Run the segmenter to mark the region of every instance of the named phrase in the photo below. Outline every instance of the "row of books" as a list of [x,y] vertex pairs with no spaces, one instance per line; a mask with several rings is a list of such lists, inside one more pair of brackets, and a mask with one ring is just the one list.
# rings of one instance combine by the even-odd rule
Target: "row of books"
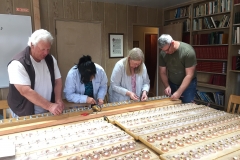
[[233,30],[233,38],[232,36],[233,40],[232,38],[233,44],[240,44],[240,27],[234,27]]
[[228,44],[228,36],[229,38],[228,34],[221,31],[219,32],[213,32],[205,34],[197,34],[193,35],[193,45],[200,45],[217,44]]
[[229,27],[230,23],[230,16],[228,15],[223,15],[222,19],[220,20],[214,20],[214,17],[207,17],[195,19],[193,19],[193,28],[194,32],[196,30],[209,29],[214,28],[218,28]]
[[197,63],[196,70],[199,71],[209,72],[220,73],[226,73],[226,62],[222,62],[206,61],[198,61]]
[[240,56],[233,56],[232,59],[232,70],[240,70]]
[[228,57],[228,46],[194,46],[194,49],[196,54],[196,58],[199,59],[227,59]]
[[234,4],[239,4],[240,2],[240,0],[234,0]]
[[231,9],[231,0],[215,0],[213,1],[201,4],[198,5],[193,8],[193,11],[194,17],[209,15],[219,13],[225,12],[229,12]]
[[188,20],[183,21],[183,32],[189,32],[190,30],[190,19],[186,19]]
[[189,16],[190,12],[190,7],[180,7],[182,8],[177,8],[175,11],[175,17],[173,18],[180,18]]
[[196,99],[199,100],[209,103],[220,105],[224,105],[224,101],[225,97],[224,92],[209,92],[197,91],[196,95],[195,96]]
[[234,24],[239,24],[240,22],[240,12],[235,12],[234,17]]
[[209,79],[209,84],[221,86],[224,86],[225,88],[226,84],[226,75],[221,75],[213,74],[215,75],[211,75]]

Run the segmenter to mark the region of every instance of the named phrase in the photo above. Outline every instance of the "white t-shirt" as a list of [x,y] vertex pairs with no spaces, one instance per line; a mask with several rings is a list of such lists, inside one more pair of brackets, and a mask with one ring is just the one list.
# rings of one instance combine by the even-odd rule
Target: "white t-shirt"
[[[30,56],[35,72],[35,85],[34,90],[40,95],[44,98],[50,101],[51,99],[52,86],[50,73],[47,65],[44,59],[39,62],[35,61],[32,56]],[[15,60],[8,65],[8,72],[10,84],[28,85],[31,86],[31,82],[29,76],[24,67],[19,61]],[[61,75],[55,58],[53,56],[55,80],[61,78]],[[42,113],[47,112],[46,110],[41,107],[34,105],[35,114],[39,114]]]

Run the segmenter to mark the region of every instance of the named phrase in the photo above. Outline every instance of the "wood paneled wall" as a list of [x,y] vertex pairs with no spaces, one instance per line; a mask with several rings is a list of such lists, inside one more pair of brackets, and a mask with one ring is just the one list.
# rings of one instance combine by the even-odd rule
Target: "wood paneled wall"
[[[133,26],[135,25],[153,27],[158,27],[162,26],[162,9],[151,8],[132,6],[118,4],[98,2],[94,2],[89,0],[39,0],[40,16],[40,21],[41,27],[51,32],[56,40],[55,31],[55,22],[58,18],[60,20],[73,21],[102,22],[103,26],[102,33],[102,51],[103,55],[102,60],[102,66],[105,70],[107,74],[108,78],[110,78],[112,70],[115,64],[120,58],[114,58],[109,59],[108,33],[124,33],[124,56],[128,55],[128,51],[132,48],[133,36]],[[33,5],[32,0],[0,0],[1,3],[0,8],[0,14],[9,14],[28,15],[33,17]],[[56,42],[52,46],[51,52],[57,59]],[[29,12],[22,12],[16,11],[16,8],[24,8],[29,9]],[[1,94],[5,94],[9,90],[5,89],[1,92],[0,99],[4,99],[7,98]],[[32,17],[32,22],[34,25],[34,20]]]

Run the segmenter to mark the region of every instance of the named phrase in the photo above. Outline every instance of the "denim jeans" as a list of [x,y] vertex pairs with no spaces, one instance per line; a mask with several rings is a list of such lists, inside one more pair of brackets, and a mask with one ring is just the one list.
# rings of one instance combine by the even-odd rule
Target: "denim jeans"
[[[194,99],[197,89],[196,91],[197,83],[197,78],[196,78],[192,79],[192,80],[189,85],[186,89],[182,94],[180,98],[182,101],[182,103],[189,103],[194,101]],[[181,85],[177,85],[169,81],[169,84],[171,88],[171,94],[172,94],[177,91],[180,86]]]

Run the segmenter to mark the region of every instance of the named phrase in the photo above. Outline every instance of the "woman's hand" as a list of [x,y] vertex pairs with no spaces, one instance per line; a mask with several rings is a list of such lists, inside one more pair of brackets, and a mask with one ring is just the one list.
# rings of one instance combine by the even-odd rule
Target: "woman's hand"
[[148,92],[144,91],[142,93],[141,101],[146,101],[148,98],[147,93]]
[[127,91],[126,95],[130,97],[130,99],[134,100],[138,100],[139,98],[136,94],[130,91]]
[[104,102],[102,99],[98,99],[98,105],[102,105]]
[[90,104],[96,104],[96,100],[95,102],[94,98],[90,97],[87,97],[87,103]]

